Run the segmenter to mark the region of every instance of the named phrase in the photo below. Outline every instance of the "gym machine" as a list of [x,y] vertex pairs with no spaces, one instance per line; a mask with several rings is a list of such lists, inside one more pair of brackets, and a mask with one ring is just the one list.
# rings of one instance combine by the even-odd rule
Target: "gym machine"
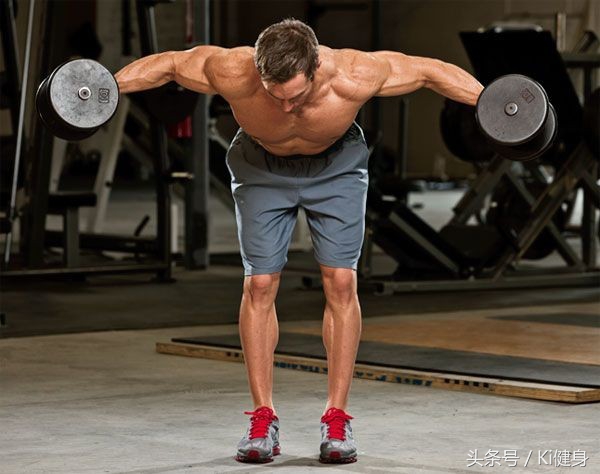
[[[207,265],[206,185],[194,182],[207,180],[202,163],[207,163],[206,142],[206,104],[195,107],[198,100],[188,101],[187,114],[198,112],[193,120],[194,140],[191,153],[185,153],[188,168],[200,167],[197,172],[171,173],[169,154],[172,144],[168,144],[163,122],[158,120],[142,97],[132,100],[127,97],[123,100],[115,118],[99,132],[111,143],[105,149],[93,192],[71,192],[57,191],[57,183],[67,142],[53,137],[38,123],[34,123],[34,132],[30,138],[34,151],[26,156],[30,171],[22,181],[30,198],[21,215],[7,213],[2,226],[7,228],[9,242],[11,225],[16,218],[21,218],[21,253],[10,263],[10,250],[4,253],[5,261],[1,276],[70,275],[86,276],[90,274],[148,272],[155,273],[158,281],[171,281],[171,185],[178,180],[186,190],[186,235],[193,232],[192,246],[202,245],[203,249],[187,249],[186,255],[192,255],[197,268]],[[117,158],[124,134],[125,121],[132,109],[142,112],[144,122],[150,124],[150,154],[155,181],[157,230],[155,237],[142,237],[138,235],[149,218],[142,220],[133,236],[125,236],[95,232],[103,218],[107,203]],[[54,0],[36,2],[36,7],[42,9],[44,28],[40,29],[36,41],[41,49],[40,64],[32,67],[35,71],[30,77],[45,77],[52,67],[62,61],[61,52],[49,47],[54,42],[42,40],[57,38],[60,33],[59,21],[64,4]],[[157,0],[137,0],[135,4],[138,18],[142,55],[151,54],[157,50],[154,10]],[[115,251],[133,255],[134,259],[116,263],[104,258],[98,263],[83,265],[79,260],[79,249]],[[203,41],[208,42],[208,2],[200,2],[195,7],[194,23]],[[45,218],[50,212],[63,215],[63,231],[52,231],[45,229]],[[46,247],[63,247],[62,262],[47,262],[43,256]],[[86,232],[79,232],[79,208],[85,206],[93,208]],[[6,20],[5,9],[7,2],[3,2],[2,21]],[[26,106],[31,110],[33,100],[28,100]],[[2,35],[4,48],[9,44]],[[34,79],[35,86],[42,81]],[[161,91],[163,98],[169,92]],[[124,9],[130,2],[123,2]]]
[[[404,202],[374,186],[370,191],[367,206],[367,231],[359,271],[363,285],[372,285],[380,293],[411,291],[454,290],[596,285],[600,284],[600,274],[596,261],[595,213],[600,206],[600,191],[597,183],[598,137],[598,92],[592,94],[590,85],[584,87],[585,107],[580,104],[566,68],[582,64],[589,70],[585,84],[591,84],[590,70],[598,67],[598,54],[560,57],[549,31],[493,28],[488,31],[461,33],[461,38],[477,76],[484,85],[503,75],[519,73],[533,78],[544,86],[558,118],[555,141],[536,160],[520,163],[508,162],[484,139],[475,120],[474,108],[447,101],[441,116],[442,134],[449,149],[460,158],[472,162],[478,171],[477,177],[455,207],[450,221],[437,233]],[[584,209],[581,226],[575,228],[583,246],[578,253],[569,241],[565,226],[572,213],[574,199],[578,188],[583,189]],[[372,247],[374,243],[397,262],[397,269],[392,275],[378,276],[372,274]],[[565,266],[548,268],[522,264],[523,259],[540,260],[555,250],[563,258]],[[545,170],[549,167],[555,170],[552,177]]]

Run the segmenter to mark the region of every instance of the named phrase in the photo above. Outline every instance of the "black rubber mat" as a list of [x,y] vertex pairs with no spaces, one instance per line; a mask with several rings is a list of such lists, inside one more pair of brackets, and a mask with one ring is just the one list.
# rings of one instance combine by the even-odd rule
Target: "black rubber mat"
[[[176,267],[173,273],[176,284],[164,284],[151,281],[154,275],[145,274],[96,276],[84,282],[60,281],[51,279],[39,281],[32,280],[12,281],[0,277],[0,312],[5,314],[5,325],[0,325],[0,339],[4,338],[112,330],[163,328],[168,327],[225,324],[237,325],[243,278],[243,273],[239,265],[230,267],[213,265],[211,254],[211,265],[206,271],[192,272]],[[515,315],[524,313],[523,307],[551,307],[558,311],[568,311],[558,305],[600,303],[600,288],[543,288],[462,292],[405,293],[383,297],[365,289],[359,292],[363,318],[415,314],[516,308]],[[307,273],[295,272],[286,268],[278,291],[277,308],[279,321],[323,320],[323,290],[302,290],[302,279]],[[311,253],[289,252],[290,262],[315,261]]]
[[[583,387],[600,388],[600,366],[550,361],[519,357],[496,355],[396,344],[361,341],[357,358],[358,363],[417,370],[445,372],[457,374],[556,384],[565,384]],[[276,352],[282,354],[325,359],[326,355],[321,336],[281,332]],[[171,342],[208,345],[241,349],[239,335],[187,338],[174,338]]]
[[572,313],[557,313],[555,314],[526,314],[520,315],[498,316],[491,317],[491,319],[507,320],[511,320],[531,322],[551,324],[559,324],[576,326],[600,328],[600,314]]

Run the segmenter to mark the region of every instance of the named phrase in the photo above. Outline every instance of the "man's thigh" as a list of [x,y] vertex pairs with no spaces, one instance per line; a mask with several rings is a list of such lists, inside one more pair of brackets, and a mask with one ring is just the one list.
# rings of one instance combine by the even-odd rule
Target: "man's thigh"
[[234,201],[240,249],[245,275],[256,275],[280,272],[287,261],[287,254],[297,216],[297,189],[293,180],[272,172],[270,164],[266,160],[263,149],[238,134],[232,143],[227,155],[227,162],[232,178],[231,188]]
[[345,144],[340,152],[331,158],[331,162],[326,171],[313,182],[302,188],[300,204],[306,211],[315,253],[315,257],[320,264],[332,267],[356,269],[364,237],[366,201],[368,182],[368,149],[362,140]]

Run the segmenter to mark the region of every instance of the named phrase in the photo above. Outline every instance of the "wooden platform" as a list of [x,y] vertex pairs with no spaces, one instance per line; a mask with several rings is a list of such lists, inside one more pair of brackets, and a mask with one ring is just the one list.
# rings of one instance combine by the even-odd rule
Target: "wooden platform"
[[[493,308],[384,316],[364,318],[356,362],[355,377],[445,389],[575,403],[600,401],[600,303],[583,303],[506,308]],[[280,335],[275,355],[275,366],[319,373],[327,373],[327,362],[322,340],[322,320],[306,321],[285,321],[280,324]],[[243,361],[238,326],[216,332],[205,331],[198,337],[173,338],[170,342],[157,345],[158,352],[223,360]]]
[[[450,373],[424,371],[357,363],[355,366],[354,377],[378,381],[407,384],[425,387],[443,388],[449,390],[535,399],[573,403],[600,402],[600,388],[593,388],[561,384],[535,383],[519,380],[479,377]],[[243,362],[243,354],[240,349],[206,345],[171,342],[158,342],[155,347],[158,353],[236,362]],[[323,374],[327,374],[327,363],[324,359],[283,354],[276,352],[274,366]]]
[[[587,303],[567,306],[528,308],[509,310],[492,309],[488,310],[447,312],[438,314],[363,319],[361,342],[383,343],[470,353],[476,355],[503,356],[568,363],[600,366],[600,305]],[[284,331],[321,337],[322,325],[319,321],[287,322]],[[600,378],[594,382],[600,384]]]

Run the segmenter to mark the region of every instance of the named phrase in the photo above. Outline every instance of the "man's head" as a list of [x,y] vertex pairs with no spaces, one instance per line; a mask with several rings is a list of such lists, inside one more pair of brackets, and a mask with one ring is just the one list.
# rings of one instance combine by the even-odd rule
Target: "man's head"
[[258,71],[266,90],[276,99],[281,101],[285,111],[290,111],[302,103],[302,99],[306,97],[311,88],[315,73],[319,65],[318,50],[318,41],[312,29],[302,22],[294,19],[287,19],[270,26],[261,32],[256,42],[254,59]]

